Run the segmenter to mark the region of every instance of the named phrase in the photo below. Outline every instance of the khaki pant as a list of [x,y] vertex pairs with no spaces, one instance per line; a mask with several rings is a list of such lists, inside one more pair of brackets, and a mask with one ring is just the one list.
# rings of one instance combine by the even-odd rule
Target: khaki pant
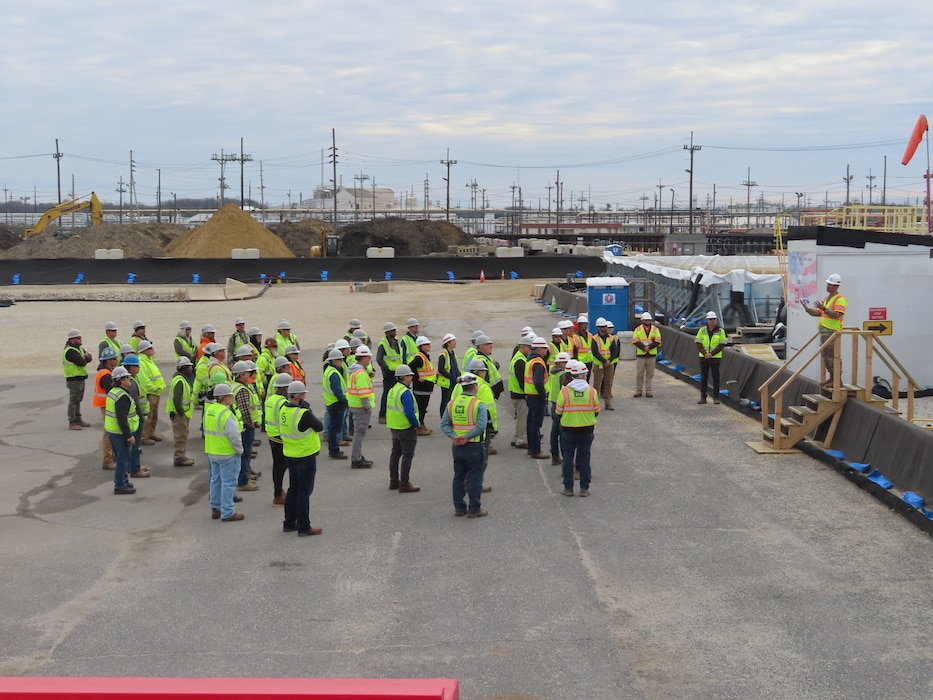
[[641,393],[644,385],[644,390],[647,394],[652,392],[652,382],[655,371],[656,360],[656,356],[652,355],[636,356],[636,382],[635,393]]
[[603,400],[607,408],[611,406],[613,397],[612,388],[614,379],[615,365],[610,363],[605,367],[595,362],[592,373],[592,386],[598,393]]
[[143,425],[142,439],[152,439],[156,433],[156,427],[158,419],[158,412],[160,401],[160,395],[148,395],[147,398],[149,406],[149,412]]
[[175,414],[170,420],[172,425],[173,437],[173,460],[177,462],[186,458],[186,452],[189,429],[189,423],[190,419],[183,414]]
[[[113,451],[111,442],[108,436],[106,429],[103,429],[102,444],[102,464],[115,464],[115,456]],[[106,418],[106,407],[100,407],[102,422],[105,422]]]
[[[834,343],[829,343],[821,352],[824,364],[831,378],[834,373]],[[821,344],[827,341],[834,335],[834,331],[830,329],[822,328],[820,330],[820,340]]]
[[527,429],[527,404],[523,396],[521,399],[512,399],[515,419],[515,426],[513,440],[516,444],[527,442],[526,427]]

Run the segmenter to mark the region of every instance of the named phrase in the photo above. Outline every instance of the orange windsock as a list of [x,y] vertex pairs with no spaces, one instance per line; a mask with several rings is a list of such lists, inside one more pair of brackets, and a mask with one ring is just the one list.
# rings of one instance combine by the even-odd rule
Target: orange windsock
[[928,121],[924,114],[920,114],[910,138],[902,160],[902,164],[906,165],[910,162],[923,138],[924,133],[928,131]]

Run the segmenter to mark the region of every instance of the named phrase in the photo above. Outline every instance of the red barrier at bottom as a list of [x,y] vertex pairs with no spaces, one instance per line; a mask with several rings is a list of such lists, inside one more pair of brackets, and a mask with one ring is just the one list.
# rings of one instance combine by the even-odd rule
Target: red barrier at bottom
[[0,700],[86,700],[101,698],[108,700],[266,700],[270,698],[318,700],[459,700],[458,681],[450,679],[321,679],[239,678],[170,678],[0,677]]

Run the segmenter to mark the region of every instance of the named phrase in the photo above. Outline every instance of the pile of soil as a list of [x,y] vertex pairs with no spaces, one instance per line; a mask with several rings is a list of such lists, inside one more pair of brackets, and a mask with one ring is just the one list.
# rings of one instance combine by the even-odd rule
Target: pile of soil
[[247,213],[241,210],[238,205],[230,203],[218,210],[205,224],[177,237],[166,246],[165,255],[178,258],[229,258],[231,250],[235,248],[259,248],[261,258],[291,258],[296,257],[280,238],[256,221]]
[[0,227],[0,251],[7,250],[21,242],[22,234],[13,231],[8,228]]
[[280,238],[296,257],[301,258],[311,257],[311,246],[322,246],[322,231],[325,235],[333,232],[333,226],[320,219],[306,219],[299,222],[285,222],[268,226],[268,228]]
[[393,247],[397,256],[419,256],[435,253],[446,253],[449,245],[471,245],[475,243],[471,236],[456,226],[447,222],[420,220],[412,221],[399,218],[386,218],[350,225],[340,230],[341,236],[339,246],[340,256],[364,256],[368,247]]
[[[54,223],[43,231],[30,237],[24,241],[20,240],[22,234],[17,235],[16,244],[0,252],[0,259],[48,259],[71,258],[93,258],[96,249],[122,249],[126,258],[162,257],[164,244],[186,231],[183,226],[170,224],[126,224],[108,223],[74,229],[59,229]],[[6,234],[0,234],[5,240]]]

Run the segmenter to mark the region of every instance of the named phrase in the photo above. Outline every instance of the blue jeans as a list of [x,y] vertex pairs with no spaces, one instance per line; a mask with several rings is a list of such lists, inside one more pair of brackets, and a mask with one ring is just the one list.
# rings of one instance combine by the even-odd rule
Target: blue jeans
[[562,475],[564,488],[573,490],[574,479],[573,474],[575,461],[580,474],[580,490],[589,490],[591,479],[591,448],[594,438],[594,432],[587,430],[562,428],[560,435],[560,441],[563,454]]
[[560,436],[561,432],[560,417],[556,415],[556,402],[550,402],[550,414],[552,421],[550,436],[550,452],[553,458],[559,458],[561,453],[560,444]]
[[234,499],[237,477],[240,467],[240,455],[220,456],[208,455],[210,479],[209,483],[210,507],[221,511],[221,518],[228,518],[234,514]]
[[464,499],[465,495],[469,495],[469,512],[474,513],[478,512],[481,507],[482,475],[485,446],[483,442],[469,442],[464,445],[452,447],[454,473],[452,487],[453,504],[456,512],[461,513],[468,511],[467,505]]
[[286,457],[289,475],[289,487],[286,494],[283,527],[297,527],[299,532],[306,532],[311,529],[310,518],[310,497],[314,488],[316,472],[316,455],[298,458],[292,457]]
[[255,436],[255,428],[245,428],[241,433],[241,437],[243,448],[243,452],[240,456],[238,480],[237,481],[237,486],[243,486],[247,484],[249,480],[249,472],[251,464],[251,456],[252,446]]
[[383,389],[380,401],[379,416],[381,418],[385,418],[387,413],[387,397],[389,390],[398,382],[394,375],[395,374],[382,371]]
[[528,450],[530,454],[539,454],[541,451],[541,442],[540,433],[543,423],[546,404],[546,397],[538,395],[526,395],[526,403],[528,408],[527,425],[527,438]]
[[113,451],[116,464],[114,475],[114,488],[119,489],[128,486],[129,482],[128,474],[130,467],[130,458],[131,447],[126,441],[122,434],[107,433],[108,438]]
[[346,408],[345,404],[335,403],[326,407],[326,417],[328,420],[327,428],[328,444],[328,450],[330,455],[335,455],[340,453],[340,435],[343,425],[343,418]]

